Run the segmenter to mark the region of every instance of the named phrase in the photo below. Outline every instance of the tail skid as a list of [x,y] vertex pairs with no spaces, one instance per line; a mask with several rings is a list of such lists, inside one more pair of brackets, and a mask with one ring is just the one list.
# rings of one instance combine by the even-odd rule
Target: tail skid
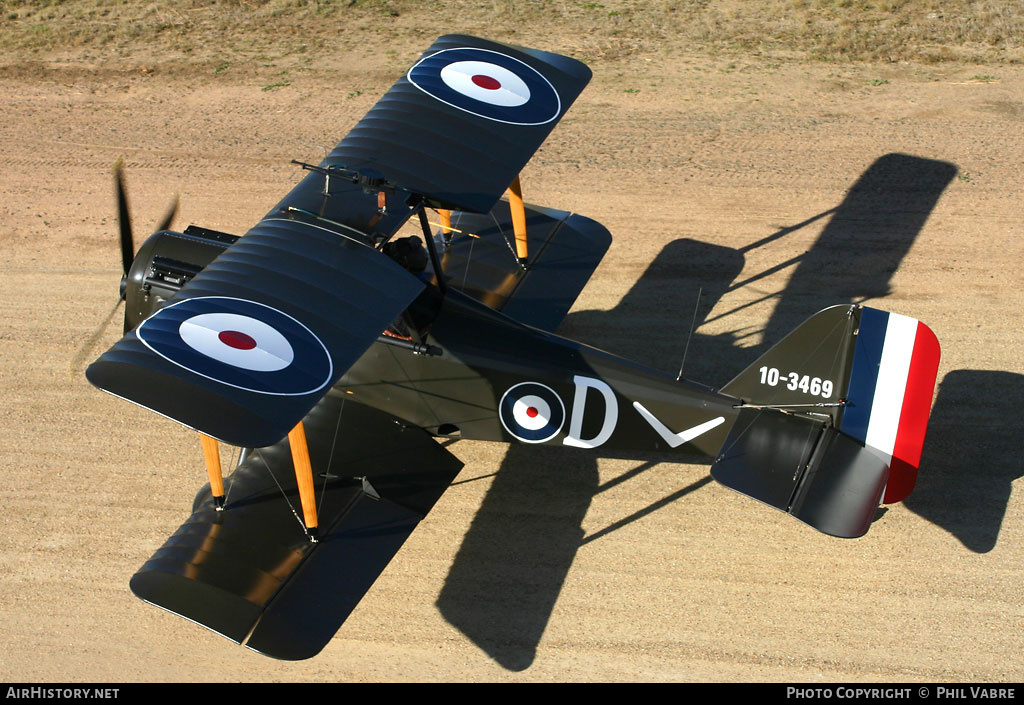
[[744,406],[711,470],[720,483],[786,512],[828,534],[854,538],[867,532],[878,503],[899,502],[912,492],[916,479],[939,361],[939,345],[933,333],[917,320],[869,308],[840,305],[821,311],[790,334],[721,390],[743,400]]

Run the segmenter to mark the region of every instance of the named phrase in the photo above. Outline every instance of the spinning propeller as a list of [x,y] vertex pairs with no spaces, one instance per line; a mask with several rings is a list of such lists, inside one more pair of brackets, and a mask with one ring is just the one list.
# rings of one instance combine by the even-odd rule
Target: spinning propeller
[[[115,183],[118,209],[118,221],[123,273],[120,286],[120,300],[125,300],[128,274],[135,257],[135,252],[130,215],[124,178],[123,159],[119,157],[114,166]],[[178,199],[176,195],[169,209],[154,231],[158,232],[169,228],[176,214],[178,206]]]
[[[122,276],[119,289],[119,299],[103,320],[85,340],[72,359],[70,367],[71,376],[75,378],[92,350],[97,345],[115,314],[120,303],[126,300],[128,274],[135,258],[135,251],[123,170],[123,159],[119,157],[113,168],[114,173],[118,212],[118,223],[122,262]],[[171,223],[177,212],[178,199],[176,195],[169,209],[155,231],[165,230],[170,227]]]

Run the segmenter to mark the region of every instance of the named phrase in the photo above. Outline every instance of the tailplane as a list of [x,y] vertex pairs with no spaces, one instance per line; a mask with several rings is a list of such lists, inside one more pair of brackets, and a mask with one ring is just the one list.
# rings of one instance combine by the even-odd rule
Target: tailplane
[[845,538],[866,533],[878,504],[902,501],[915,485],[939,362],[939,343],[930,329],[915,319],[870,308],[846,305],[825,309],[801,325],[721,390],[744,401],[740,414],[711,470],[714,477],[725,485],[789,513],[824,532]]

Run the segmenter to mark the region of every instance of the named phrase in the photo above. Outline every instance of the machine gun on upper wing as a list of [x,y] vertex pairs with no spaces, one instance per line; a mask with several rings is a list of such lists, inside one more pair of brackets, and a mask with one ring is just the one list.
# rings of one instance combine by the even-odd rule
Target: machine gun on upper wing
[[[861,536],[880,502],[901,500],[913,487],[938,363],[938,344],[918,321],[856,306],[825,308],[717,393],[552,334],[610,245],[605,228],[582,216],[523,204],[517,174],[589,81],[590,71],[574,59],[458,35],[440,38],[319,165],[301,164],[309,173],[266,217],[241,238],[198,228],[155,234],[141,249],[126,274],[126,335],[86,371],[93,384],[201,432],[211,483],[196,499],[193,516],[132,579],[135,594],[272,656],[301,659],[317,654],[462,466],[432,436],[579,447],[585,451],[662,450],[715,457],[712,473],[721,482],[836,536]],[[398,255],[398,230],[412,217],[417,220],[427,253]],[[215,438],[246,449],[225,490]],[[426,212],[438,208],[441,229],[433,231]]]

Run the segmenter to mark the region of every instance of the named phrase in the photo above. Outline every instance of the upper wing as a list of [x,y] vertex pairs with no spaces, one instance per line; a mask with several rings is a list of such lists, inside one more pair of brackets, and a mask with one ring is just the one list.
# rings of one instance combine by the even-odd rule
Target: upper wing
[[320,167],[313,169],[266,218],[195,277],[163,307],[89,367],[86,377],[97,386],[228,443],[249,447],[266,446],[280,439],[299,421],[424,287],[423,283],[370,247],[373,233],[388,235],[397,230],[422,199],[433,205],[488,211],[589,80],[590,70],[575,60],[530,49],[518,49],[466,36],[441,37],[336,148]]
[[551,53],[514,47],[463,35],[448,35],[440,37],[330,154],[324,164],[338,165],[367,174],[379,175],[388,182],[425,197],[435,206],[486,213],[490,210],[590,80],[591,71],[579,61]]
[[321,534],[318,543],[311,543],[289,506],[299,504],[288,440],[254,451],[227,481],[227,501],[224,511],[217,511],[208,490],[198,496],[193,514],[132,578],[131,588],[138,597],[202,625],[266,655],[284,659],[311,658],[324,647],[463,466],[421,429],[401,427],[392,417],[346,399],[339,391],[325,397],[304,420],[312,463],[323,470],[316,481]]

